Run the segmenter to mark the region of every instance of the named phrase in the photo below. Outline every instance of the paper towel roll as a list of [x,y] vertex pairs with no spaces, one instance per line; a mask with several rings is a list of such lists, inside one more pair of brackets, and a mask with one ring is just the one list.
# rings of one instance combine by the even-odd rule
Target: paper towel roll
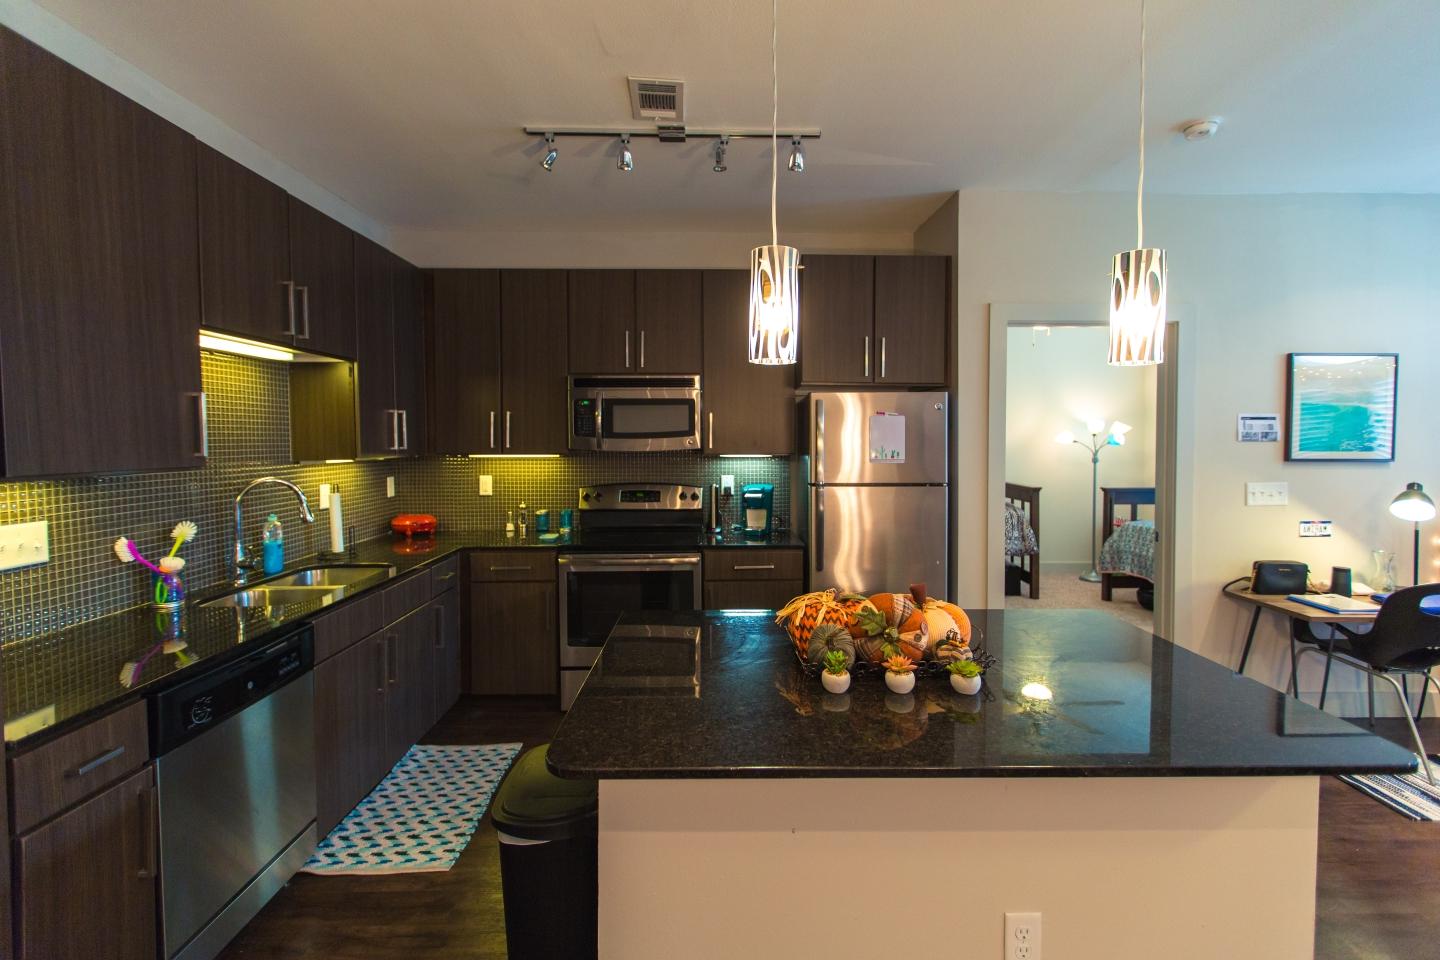
[[346,548],[344,534],[344,526],[342,514],[341,495],[337,492],[332,492],[330,499],[329,515],[331,552],[336,554],[344,552]]

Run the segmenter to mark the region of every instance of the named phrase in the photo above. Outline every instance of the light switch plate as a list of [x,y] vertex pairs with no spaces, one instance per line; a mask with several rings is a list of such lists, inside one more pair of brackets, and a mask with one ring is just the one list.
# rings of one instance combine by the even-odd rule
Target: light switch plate
[[1322,537],[1332,537],[1332,520],[1302,520],[1299,524],[1299,536],[1303,538]]
[[479,475],[478,494],[481,496],[492,496],[494,492],[493,479],[493,475],[483,474]]
[[48,521],[40,521],[0,526],[0,570],[9,570],[47,563],[50,559],[48,539]]
[[320,483],[319,488],[320,509],[329,511],[330,507],[331,485],[327,483]]
[[1246,482],[1246,506],[1276,506],[1288,504],[1288,482]]
[[386,498],[392,498],[395,496],[395,478],[392,476],[386,476]]

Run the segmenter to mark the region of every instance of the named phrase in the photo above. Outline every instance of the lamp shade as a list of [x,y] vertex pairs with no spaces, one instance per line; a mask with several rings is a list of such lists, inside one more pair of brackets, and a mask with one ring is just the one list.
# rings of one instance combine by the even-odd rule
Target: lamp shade
[[1124,251],[1115,255],[1112,267],[1112,288],[1110,304],[1109,364],[1125,366],[1149,365],[1163,363],[1167,292],[1166,254],[1163,249],[1146,248]]
[[1390,512],[1398,518],[1410,522],[1422,522],[1432,520],[1436,515],[1436,507],[1431,497],[1424,492],[1421,484],[1413,482],[1407,485],[1405,490],[1394,498],[1390,505]]
[[797,359],[799,327],[799,252],[795,247],[774,244],[755,247],[752,251],[750,265],[749,362],[766,365],[794,364]]
[[1056,443],[1068,445],[1075,442],[1075,435],[1070,431],[1060,431],[1054,438]]

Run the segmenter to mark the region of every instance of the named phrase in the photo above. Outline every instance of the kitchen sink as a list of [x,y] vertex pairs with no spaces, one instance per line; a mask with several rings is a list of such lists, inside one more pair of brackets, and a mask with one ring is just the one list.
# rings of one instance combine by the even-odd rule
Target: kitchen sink
[[296,571],[251,587],[243,588],[202,603],[202,607],[224,606],[245,608],[270,607],[309,602],[333,602],[356,590],[393,576],[396,568],[383,564],[315,567]]
[[321,586],[315,587],[277,587],[262,586],[237,591],[203,603],[202,606],[225,606],[249,608],[254,607],[270,607],[305,602],[322,601],[337,592],[334,588]]
[[268,581],[261,586],[268,588],[352,586],[394,576],[395,568],[387,565],[376,564],[370,565],[325,566],[300,570]]

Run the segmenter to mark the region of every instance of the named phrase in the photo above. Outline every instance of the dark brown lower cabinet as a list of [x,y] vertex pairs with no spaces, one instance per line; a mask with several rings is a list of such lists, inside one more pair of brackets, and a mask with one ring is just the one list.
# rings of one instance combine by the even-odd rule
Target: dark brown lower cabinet
[[475,694],[528,695],[555,695],[558,691],[558,651],[556,631],[556,585],[554,581],[514,582],[474,582],[470,586],[470,651],[469,692]]
[[103,956],[111,960],[156,960],[157,840],[153,769],[147,767],[47,823],[17,838],[15,845],[17,893],[15,923],[16,960],[44,960]]
[[770,580],[750,581],[707,581],[703,584],[703,606],[707,609],[780,609],[791,599],[803,593],[803,581]]
[[385,697],[386,765],[395,763],[431,727],[434,701],[433,657],[433,633],[434,615],[428,605],[408,614],[389,626],[385,631],[387,678]]
[[387,666],[385,636],[382,632],[353,645],[315,668],[315,726],[317,777],[317,830],[324,837],[369,791],[386,772],[385,697]]
[[457,701],[461,693],[462,673],[459,618],[460,608],[458,589],[450,589],[435,599],[429,609],[432,622],[432,635],[434,648],[433,683],[433,704],[429,725],[433,726]]

